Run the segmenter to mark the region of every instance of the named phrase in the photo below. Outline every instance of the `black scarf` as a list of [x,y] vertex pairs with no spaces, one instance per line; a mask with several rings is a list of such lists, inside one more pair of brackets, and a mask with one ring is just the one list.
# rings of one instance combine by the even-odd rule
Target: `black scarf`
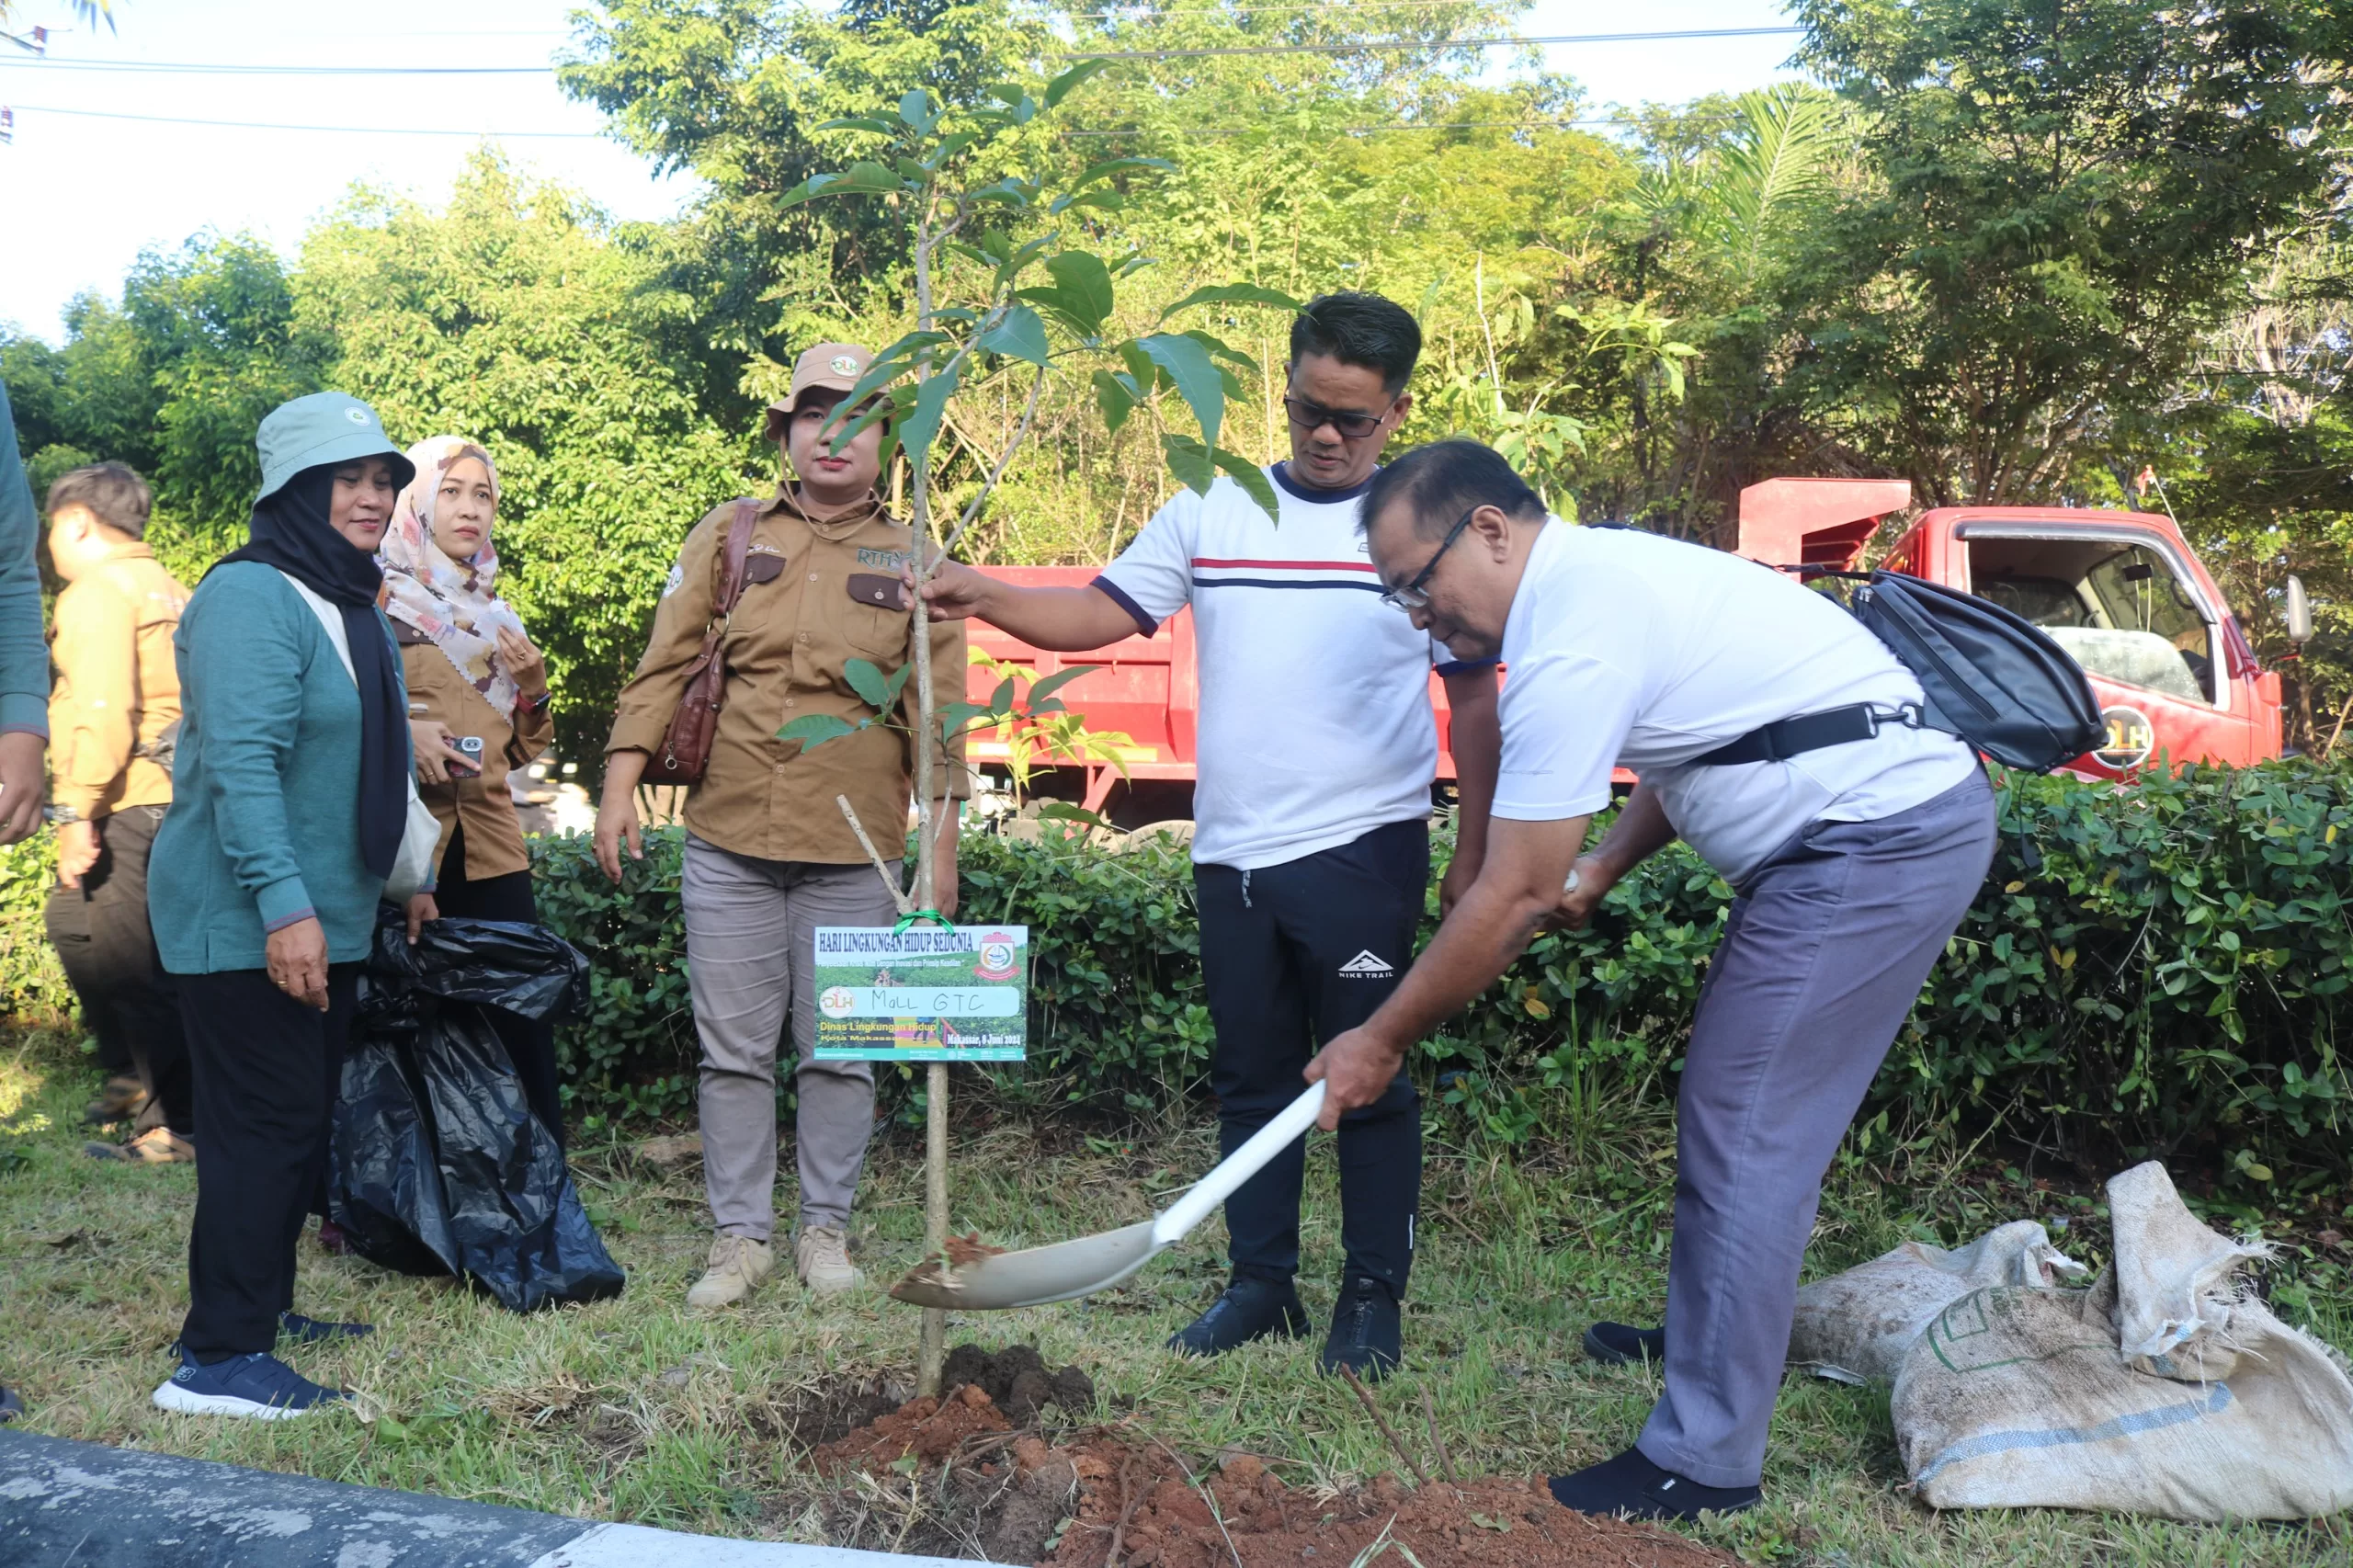
[[373,554],[351,544],[329,522],[335,468],[323,466],[304,470],[255,506],[248,543],[221,560],[266,563],[291,576],[340,609],[361,707],[362,727],[358,815],[362,860],[372,876],[388,877],[394,866],[406,826],[409,753],[404,687],[393,663],[394,654],[375,609],[382,578]]

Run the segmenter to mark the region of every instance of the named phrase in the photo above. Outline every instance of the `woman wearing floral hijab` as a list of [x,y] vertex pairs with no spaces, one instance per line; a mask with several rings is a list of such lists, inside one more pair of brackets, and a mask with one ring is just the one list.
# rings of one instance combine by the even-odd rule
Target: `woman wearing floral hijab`
[[[499,564],[492,538],[499,494],[495,467],[481,445],[441,435],[409,449],[415,477],[401,493],[380,551],[388,595],[384,605],[401,651],[420,794],[442,825],[436,897],[442,916],[534,923],[537,919],[522,830],[506,782],[509,770],[526,766],[549,746],[553,735],[545,665],[512,608],[495,593]],[[502,1016],[500,1031],[535,1114],[560,1144],[563,1139],[551,1026]]]

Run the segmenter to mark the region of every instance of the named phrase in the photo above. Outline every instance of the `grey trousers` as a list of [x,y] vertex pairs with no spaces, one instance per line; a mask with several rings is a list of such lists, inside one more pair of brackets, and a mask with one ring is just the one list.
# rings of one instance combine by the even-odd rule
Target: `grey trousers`
[[776,1065],[788,1018],[798,1061],[794,1072],[800,1223],[804,1227],[846,1223],[861,1171],[873,1117],[874,1086],[869,1062],[814,1061],[813,931],[820,926],[889,926],[897,918],[894,903],[871,867],[767,860],[735,855],[688,835],[681,883],[691,997],[700,1045],[699,1109],[708,1199],[716,1231],[767,1241],[773,1235],[777,1154]]
[[1699,1006],[1679,1088],[1677,1175],[1665,1324],[1665,1389],[1636,1445],[1652,1461],[1706,1486],[1757,1484],[1790,1337],[1802,1260],[1813,1227],[1823,1176],[1932,967],[1983,884],[1996,835],[1993,794],[1982,771],[1932,801],[1876,822],[1810,824],[1748,878],[1733,906]]

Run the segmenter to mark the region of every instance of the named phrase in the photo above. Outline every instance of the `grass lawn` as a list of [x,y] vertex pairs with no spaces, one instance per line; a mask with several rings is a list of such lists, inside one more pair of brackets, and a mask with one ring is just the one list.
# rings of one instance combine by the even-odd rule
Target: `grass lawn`
[[[148,1403],[184,1308],[184,1256],[194,1171],[107,1165],[83,1157],[77,1114],[97,1083],[59,1037],[29,1034],[0,1043],[0,1377],[25,1393],[32,1431],[568,1514],[769,1539],[824,1540],[820,1487],[784,1433],[811,1390],[837,1374],[911,1376],[916,1312],[875,1292],[817,1308],[785,1276],[741,1311],[690,1317],[680,1303],[707,1245],[699,1169],[652,1170],[619,1139],[579,1148],[574,1170],[631,1285],[620,1301],[521,1319],[443,1280],[405,1279],[302,1244],[301,1311],[373,1321],[381,1333],[353,1348],[293,1354],[299,1369],[372,1395],[393,1419],[368,1425],[348,1414],[279,1425],[165,1416]],[[1655,1111],[1539,1165],[1433,1143],[1407,1336],[1408,1371],[1385,1391],[1392,1419],[1408,1415],[1427,1385],[1461,1471],[1539,1474],[1605,1457],[1631,1440],[1656,1392],[1651,1373],[1587,1364],[1576,1344],[1594,1316],[1654,1321],[1664,1292],[1669,1130]],[[1929,1515],[1902,1494],[1884,1392],[1792,1377],[1779,1404],[1762,1509],[1692,1531],[1755,1561],[1847,1564],[2332,1565],[2353,1558],[2353,1525],[2212,1528],[2052,1513]],[[1281,1460],[1293,1484],[1337,1483],[1396,1467],[1392,1453],[1346,1388],[1314,1374],[1312,1342],[1181,1363],[1158,1346],[1221,1283],[1222,1229],[1213,1221],[1127,1289],[1077,1303],[952,1322],[949,1343],[1033,1341],[1051,1365],[1076,1361],[1143,1426],[1199,1460],[1230,1446]],[[1063,1123],[976,1125],[970,1114],[954,1154],[958,1223],[1004,1245],[1044,1242],[1138,1219],[1214,1161],[1206,1118],[1105,1138]],[[1915,1235],[1956,1242],[2003,1218],[2070,1219],[2063,1246],[2097,1258],[2105,1245],[2097,1209],[2086,1199],[1954,1176],[1915,1157],[1900,1170],[1845,1161],[1825,1200],[1812,1268],[1829,1273]],[[877,1144],[854,1226],[868,1271],[885,1283],[919,1258],[920,1139],[905,1133]],[[1313,1311],[1327,1311],[1338,1264],[1333,1168],[1320,1135],[1311,1168],[1302,1289]],[[2323,1265],[2290,1312],[2338,1345],[2353,1344],[2344,1271]]]

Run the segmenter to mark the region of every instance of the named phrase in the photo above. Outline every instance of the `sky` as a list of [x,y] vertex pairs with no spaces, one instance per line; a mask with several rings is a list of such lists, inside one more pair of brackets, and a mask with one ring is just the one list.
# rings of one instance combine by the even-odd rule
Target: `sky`
[[[46,61],[0,40],[0,106],[14,109],[13,142],[0,145],[0,323],[59,342],[63,307],[85,290],[111,296],[142,248],[174,249],[199,232],[254,233],[290,255],[308,226],[360,183],[439,201],[469,155],[487,136],[520,165],[580,190],[622,220],[665,219],[695,196],[691,176],[655,178],[649,165],[605,135],[596,110],[565,99],[550,74],[448,76],[276,76],[179,71],[73,70],[73,62],[545,67],[569,37],[568,15],[584,0],[345,0],[334,6],[296,6],[286,0],[114,0],[115,29],[77,28],[65,0],[15,0],[17,27],[52,29]],[[1595,106],[1687,99],[1788,78],[1792,36],[1549,45],[1548,66],[1578,78]],[[1537,0],[1517,28],[1523,35],[1786,27],[1779,0],[1647,0],[1640,8],[1581,0]],[[264,128],[181,123],[186,120],[260,122]]]

